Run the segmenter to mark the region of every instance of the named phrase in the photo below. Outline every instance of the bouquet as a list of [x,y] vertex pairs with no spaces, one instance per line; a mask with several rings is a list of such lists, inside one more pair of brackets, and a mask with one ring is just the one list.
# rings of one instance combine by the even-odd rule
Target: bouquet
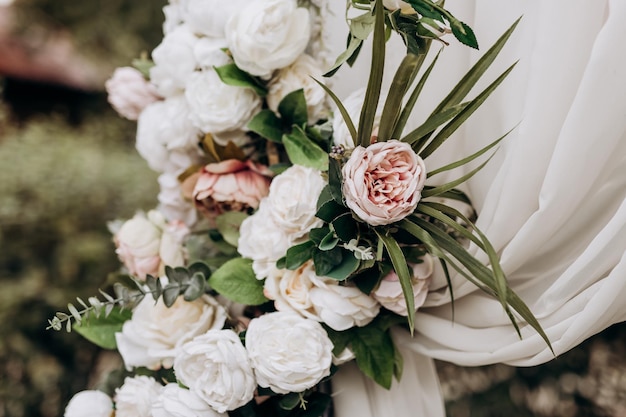
[[[433,273],[438,269],[446,278],[452,295],[450,268],[500,301],[516,330],[519,316],[550,342],[527,306],[508,286],[495,249],[473,223],[475,215],[468,197],[457,188],[485,165],[503,137],[458,161],[433,169],[427,158],[438,150],[505,79],[513,65],[472,99],[465,99],[507,41],[515,24],[493,45],[417,129],[404,132],[410,114],[437,61],[438,53],[424,69],[431,44],[445,45],[448,32],[470,47],[479,47],[471,29],[432,0],[347,0],[346,15],[350,30],[346,50],[332,65],[324,63],[323,33],[327,6],[324,1],[268,0],[189,0],[171,2],[165,8],[164,39],[151,55],[135,61],[135,68],[119,68],[107,84],[111,104],[124,117],[137,120],[137,150],[160,175],[159,207],[110,226],[123,268],[111,294],[105,292],[70,305],[49,321],[49,328],[74,330],[99,346],[120,351],[126,370],[113,376],[114,391],[84,391],[75,395],[64,413],[68,416],[323,416],[331,406],[328,383],[341,364],[354,360],[362,372],[387,389],[402,375],[402,359],[391,336],[392,327],[414,332],[415,313],[426,298]],[[366,38],[373,37],[371,70],[367,85],[342,102],[325,82],[341,65],[355,62]],[[388,91],[382,91],[386,38],[395,32],[403,38],[407,50]],[[483,158],[479,165],[453,181],[438,184],[433,177]],[[488,266],[470,254],[469,245],[477,247],[488,258]]]

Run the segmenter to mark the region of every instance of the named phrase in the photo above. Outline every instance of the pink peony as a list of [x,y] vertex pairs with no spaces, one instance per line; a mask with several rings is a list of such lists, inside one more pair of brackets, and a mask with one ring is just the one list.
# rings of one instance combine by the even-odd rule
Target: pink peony
[[258,208],[260,200],[268,195],[270,182],[271,171],[266,167],[248,160],[244,162],[234,159],[230,159],[222,162],[209,164],[202,168],[196,181],[192,196],[198,209],[210,220],[225,212],[236,211],[249,213]]
[[360,146],[354,149],[349,159],[342,169],[344,180],[342,189],[347,206],[361,219],[370,225],[375,226],[391,224],[404,218],[414,211],[420,199],[426,176],[426,170],[423,160],[414,152],[409,144],[395,140],[373,144],[365,148]]
[[108,100],[111,105],[121,116],[131,120],[137,120],[143,109],[152,103],[161,99],[155,87],[147,81],[139,71],[130,67],[122,67],[116,69],[110,79],[106,81],[105,85],[108,95]]

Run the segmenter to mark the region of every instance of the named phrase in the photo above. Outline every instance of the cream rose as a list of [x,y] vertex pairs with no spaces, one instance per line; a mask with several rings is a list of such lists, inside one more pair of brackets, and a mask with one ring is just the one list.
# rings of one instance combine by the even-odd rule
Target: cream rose
[[108,94],[108,101],[111,105],[121,116],[130,120],[136,120],[145,107],[161,98],[158,94],[156,88],[146,80],[142,74],[134,68],[128,67],[116,68],[110,79],[105,82],[105,87]]
[[180,94],[184,90],[187,80],[196,68],[197,64],[194,54],[194,46],[198,39],[189,29],[186,25],[182,24],[177,26],[165,35],[161,43],[152,51],[152,58],[155,64],[150,70],[150,79],[156,86],[159,93],[164,97],[168,97]]
[[92,390],[87,390],[76,393],[67,405],[64,413],[64,417],[112,417],[114,413],[114,408],[112,399],[106,394],[104,392]]
[[231,0],[227,1],[219,0],[188,0],[186,6],[184,14],[184,20],[192,32],[201,35],[214,38],[220,38],[224,37],[224,28],[226,23],[235,12],[247,5],[248,0]]
[[323,72],[317,61],[309,55],[303,54],[293,63],[289,66],[280,70],[270,84],[267,99],[268,106],[275,112],[278,112],[278,107],[282,99],[290,93],[296,90],[303,89],[307,107],[308,122],[313,123],[328,116],[329,112],[326,100],[326,92],[313,78],[319,81],[323,81]]
[[284,394],[291,392],[301,392],[314,386],[330,373],[333,345],[326,332],[318,322],[304,318],[291,312],[276,312],[266,314],[251,320],[246,335],[246,345],[258,384],[263,387],[268,387],[277,393]]
[[310,298],[321,321],[333,329],[339,331],[343,331],[355,326],[361,327],[370,323],[378,314],[380,310],[380,305],[376,300],[364,293],[355,286],[343,285],[339,285],[338,281],[326,278],[312,276],[314,286],[310,292]]
[[158,210],[170,221],[179,221],[191,228],[198,220],[198,214],[192,201],[185,198],[183,192],[181,183],[178,180],[177,176],[169,173],[163,173],[158,178],[158,183],[161,188],[157,197],[159,203]]
[[174,368],[178,380],[187,386],[199,397],[220,413],[238,408],[246,404],[253,399],[255,390],[257,385],[253,373],[248,355],[237,334],[231,330],[213,330],[198,336],[191,341],[183,345],[175,359]]
[[218,67],[232,63],[232,59],[227,54],[224,50],[227,46],[226,40],[222,38],[215,38],[203,37],[197,41],[194,47],[194,55],[199,68],[203,70],[209,70],[216,66]]
[[206,133],[213,132],[230,131],[243,128],[261,108],[262,100],[252,89],[228,85],[222,82],[214,69],[191,74],[187,83],[185,94],[190,110],[190,119],[195,126]]
[[152,417],[227,417],[226,413],[219,413],[212,409],[206,402],[201,399],[194,393],[188,389],[183,388],[175,383],[166,384],[161,393],[161,395],[157,398],[152,407]]
[[225,28],[226,37],[235,62],[239,68],[253,75],[269,79],[274,70],[286,67],[292,63],[304,52],[310,37],[310,17],[307,9],[298,7],[296,0],[257,0],[248,4],[232,15]]
[[344,182],[342,188],[346,204],[360,219],[372,226],[386,225],[396,222],[413,213],[421,197],[421,193],[426,179],[426,170],[423,160],[414,152],[409,144],[395,140],[375,143],[365,148],[360,146],[354,149],[350,157],[342,169]]
[[115,400],[116,410],[115,417],[152,417],[151,410],[153,403],[161,393],[163,386],[157,382],[154,378],[146,376],[136,376],[132,378],[129,377],[125,378],[123,385],[116,390]]
[[[398,276],[395,271],[391,271],[381,282],[378,288],[371,294],[382,306],[399,315],[408,316],[408,312],[402,288],[400,284]],[[425,255],[422,259],[422,263],[411,265],[412,273],[412,284],[414,296],[415,309],[417,310],[425,301],[427,296],[432,273],[433,273],[434,263],[431,255]]]
[[268,199],[269,213],[275,223],[295,241],[307,235],[311,229],[322,225],[323,221],[315,216],[317,199],[327,182],[322,178],[321,172],[314,169],[297,165],[293,165],[275,178],[270,185]]
[[308,261],[296,270],[289,270],[285,269],[277,270],[268,276],[264,283],[264,293],[267,298],[274,301],[275,308],[279,311],[293,311],[306,318],[321,321],[310,298],[310,292],[313,287],[313,283],[311,277],[315,275],[312,261]]
[[134,310],[132,318],[124,323],[122,332],[116,333],[117,346],[127,368],[140,367],[145,367],[155,370],[162,367],[170,368],[181,346],[195,337],[212,329],[221,329],[226,321],[226,313],[224,309],[213,297],[205,295],[198,299],[191,302],[184,301],[181,295],[170,308],[165,306],[161,297],[156,304],[152,295],[147,295]]

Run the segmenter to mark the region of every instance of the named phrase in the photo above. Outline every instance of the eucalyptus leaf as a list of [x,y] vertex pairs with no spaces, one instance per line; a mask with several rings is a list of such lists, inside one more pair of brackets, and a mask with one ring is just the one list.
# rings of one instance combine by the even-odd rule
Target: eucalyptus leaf
[[97,317],[92,314],[88,316],[88,319],[81,324],[74,324],[74,330],[91,342],[105,349],[116,349],[117,345],[114,333],[121,332],[124,322],[132,317],[132,312],[129,310],[123,310],[117,307],[112,309],[111,313],[107,316],[101,316]]
[[197,273],[201,273],[204,277],[206,279],[208,279],[211,275],[211,270],[207,264],[203,262],[200,261],[196,261],[191,264],[187,268],[189,272],[193,275]]
[[232,301],[239,303],[250,305],[259,305],[269,301],[263,294],[263,281],[257,279],[252,267],[252,260],[241,258],[235,258],[228,261],[215,271],[209,279],[209,285],[215,290]]
[[164,287],[162,296],[165,306],[169,308],[175,303],[177,299],[180,294],[180,286],[176,283],[169,283]]
[[206,293],[205,292],[206,280],[203,274],[199,273],[195,273],[191,278],[187,287],[183,294],[185,301],[192,301],[197,299]]

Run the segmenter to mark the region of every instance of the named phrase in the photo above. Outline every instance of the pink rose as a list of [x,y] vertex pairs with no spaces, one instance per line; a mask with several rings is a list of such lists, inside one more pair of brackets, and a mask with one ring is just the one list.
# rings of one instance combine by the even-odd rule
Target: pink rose
[[230,159],[222,162],[209,164],[202,168],[195,184],[192,196],[198,209],[209,219],[213,219],[220,214],[231,211],[250,212],[258,208],[260,200],[268,195],[270,182],[271,171],[266,167],[248,160],[244,162],[234,159]]
[[[404,296],[398,275],[392,270],[381,282],[378,288],[372,294],[373,298],[377,300],[382,306],[395,313],[402,316],[408,316],[408,312]],[[422,263],[411,265],[412,271],[412,284],[414,296],[415,307],[416,311],[425,301],[428,291],[434,266],[433,258],[429,255],[425,255],[422,259]]]
[[426,170],[423,160],[414,152],[409,144],[395,140],[375,143],[365,148],[360,146],[354,149],[350,157],[342,169],[344,180],[342,189],[347,205],[361,219],[370,225],[375,226],[390,224],[400,220],[412,213],[419,202],[426,177]]
[[105,85],[108,95],[108,100],[111,105],[121,116],[131,120],[137,120],[143,109],[152,103],[161,99],[155,87],[147,81],[139,71],[130,67],[122,67],[116,69],[110,79],[106,81]]

